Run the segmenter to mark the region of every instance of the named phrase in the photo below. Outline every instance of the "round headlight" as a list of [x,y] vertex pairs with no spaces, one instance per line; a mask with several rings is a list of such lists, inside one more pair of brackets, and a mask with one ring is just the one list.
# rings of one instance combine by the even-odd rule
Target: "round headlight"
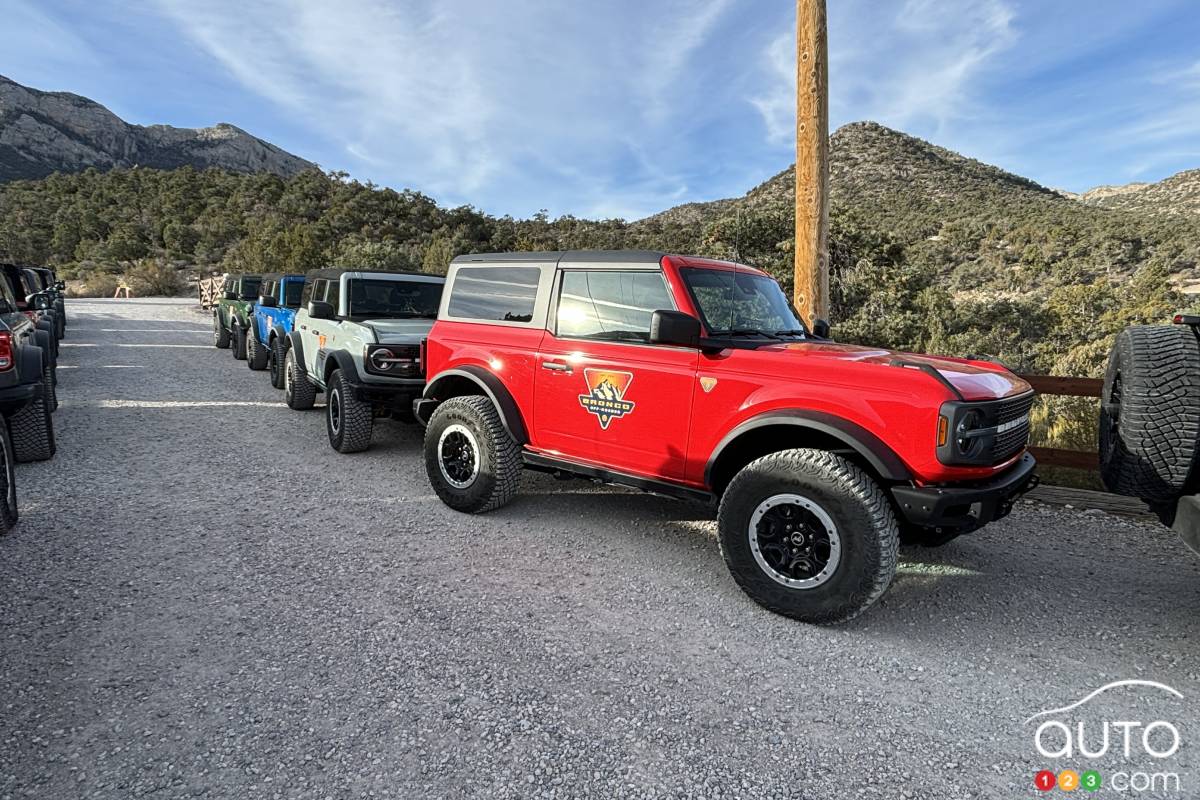
[[983,416],[979,411],[973,410],[966,413],[960,420],[956,428],[956,437],[955,441],[958,451],[964,456],[974,455],[982,443],[982,437],[969,436],[970,433],[983,427]]
[[371,352],[370,358],[372,365],[376,370],[383,371],[387,371],[391,369],[396,357],[393,351],[385,348],[379,348]]

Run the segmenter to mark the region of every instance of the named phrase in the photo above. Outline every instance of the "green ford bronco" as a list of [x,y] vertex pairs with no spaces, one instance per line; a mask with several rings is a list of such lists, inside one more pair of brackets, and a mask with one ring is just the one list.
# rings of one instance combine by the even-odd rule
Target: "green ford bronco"
[[247,333],[250,329],[252,308],[258,297],[262,276],[232,273],[225,276],[225,281],[219,300],[213,311],[214,344],[217,348],[226,349],[232,348],[234,358],[244,361],[247,357]]

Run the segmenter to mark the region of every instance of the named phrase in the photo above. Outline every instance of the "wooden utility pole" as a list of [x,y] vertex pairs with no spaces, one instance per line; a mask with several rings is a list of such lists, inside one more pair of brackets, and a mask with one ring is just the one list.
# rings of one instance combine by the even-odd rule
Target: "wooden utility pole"
[[795,206],[794,294],[796,306],[810,327],[815,319],[828,317],[829,290],[827,233],[828,229],[828,73],[826,0],[797,0],[797,102]]

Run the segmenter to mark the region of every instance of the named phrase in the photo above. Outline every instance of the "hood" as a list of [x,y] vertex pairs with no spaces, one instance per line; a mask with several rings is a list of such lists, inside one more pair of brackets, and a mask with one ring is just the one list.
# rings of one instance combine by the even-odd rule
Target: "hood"
[[363,323],[373,329],[379,343],[408,344],[417,344],[427,336],[434,323],[433,319],[383,319],[379,320],[368,320]]
[[787,344],[771,345],[764,349],[782,350],[802,353],[809,358],[822,358],[840,361],[885,366],[891,369],[904,368],[894,365],[899,361],[911,368],[932,367],[968,401],[989,400],[1021,394],[1031,390],[1031,385],[998,363],[947,357],[923,355],[848,344],[805,342]]

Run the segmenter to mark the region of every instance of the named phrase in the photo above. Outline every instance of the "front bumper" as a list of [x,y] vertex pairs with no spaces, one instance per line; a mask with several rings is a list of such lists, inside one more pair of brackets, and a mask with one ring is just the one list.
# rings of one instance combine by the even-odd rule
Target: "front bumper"
[[1039,480],[1034,473],[1037,461],[1027,452],[1012,468],[988,480],[968,485],[927,487],[895,486],[890,490],[900,513],[910,524],[922,527],[968,532],[1007,515],[1018,498],[1036,486]]
[[356,400],[376,405],[384,405],[408,412],[412,410],[413,401],[421,397],[425,387],[425,382],[421,378],[392,383],[379,383],[362,381],[352,384],[352,393]]

